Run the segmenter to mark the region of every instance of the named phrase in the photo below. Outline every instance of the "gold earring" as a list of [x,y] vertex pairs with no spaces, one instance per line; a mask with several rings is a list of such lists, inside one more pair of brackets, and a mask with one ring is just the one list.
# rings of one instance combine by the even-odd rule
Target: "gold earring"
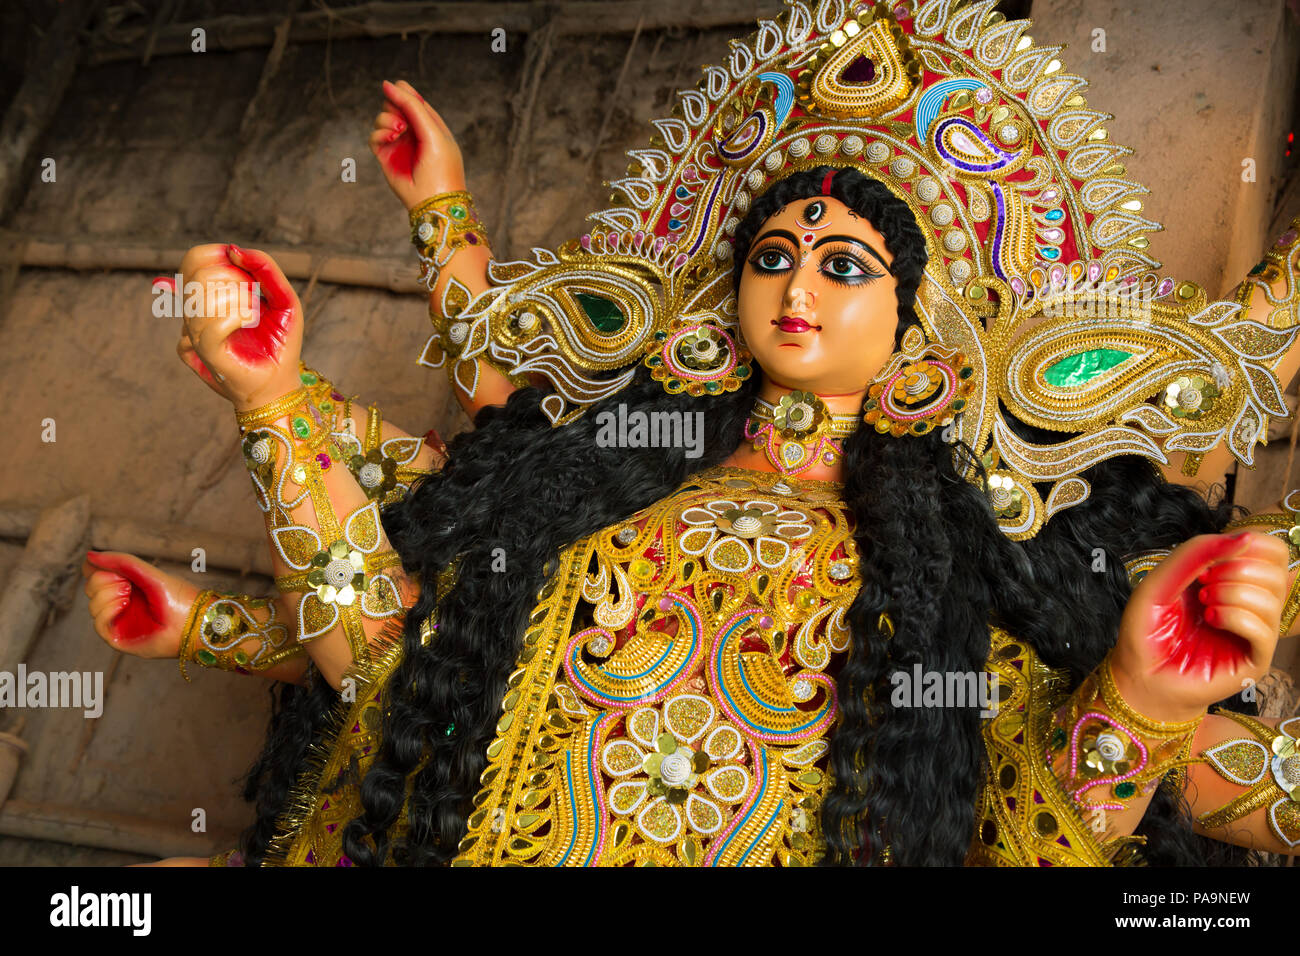
[[720,326],[704,322],[680,326],[672,332],[660,331],[655,333],[643,363],[652,369],[651,377],[660,382],[667,393],[676,394],[685,391],[694,396],[735,391],[751,374],[752,353]]
[[974,370],[961,353],[927,341],[919,326],[912,326],[905,332],[901,348],[894,353],[870,386],[863,407],[863,422],[874,426],[878,433],[921,435],[949,424],[964,408],[974,390]]

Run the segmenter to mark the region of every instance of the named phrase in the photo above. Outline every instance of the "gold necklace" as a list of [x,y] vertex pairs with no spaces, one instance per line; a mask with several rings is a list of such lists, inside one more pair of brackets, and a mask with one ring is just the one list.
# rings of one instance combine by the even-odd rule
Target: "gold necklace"
[[796,475],[819,463],[830,466],[839,461],[843,454],[842,439],[853,433],[862,423],[857,415],[833,415],[819,397],[808,391],[791,391],[774,404],[758,398],[746,424],[744,434],[755,450],[762,450],[768,462],[783,475]]

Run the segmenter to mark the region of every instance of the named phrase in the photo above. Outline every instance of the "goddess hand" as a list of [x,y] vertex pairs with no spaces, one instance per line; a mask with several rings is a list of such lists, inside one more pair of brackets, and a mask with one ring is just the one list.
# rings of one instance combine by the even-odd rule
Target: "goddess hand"
[[1182,722],[1203,715],[1209,705],[1245,688],[1266,673],[1273,655],[1288,584],[1288,547],[1273,535],[1243,532],[1230,535],[1200,535],[1182,544],[1147,574],[1131,595],[1121,621],[1118,642],[1112,654],[1112,667],[1119,692],[1138,713],[1160,722]]
[[242,411],[270,402],[300,387],[298,368],[303,333],[302,306],[282,271],[267,254],[230,245],[207,244],[189,249],[180,270],[185,285],[203,293],[198,315],[185,315],[177,353],[207,384]]
[[391,188],[409,211],[425,199],[440,193],[465,189],[466,182],[462,154],[450,130],[440,116],[408,82],[400,81],[396,84],[384,81],[385,105],[375,119],[369,143]]
[[178,656],[182,632],[190,610],[199,593],[199,589],[125,552],[88,552],[81,571],[86,580],[83,590],[90,599],[89,606],[96,633],[115,649],[134,656],[151,659],[174,658]]

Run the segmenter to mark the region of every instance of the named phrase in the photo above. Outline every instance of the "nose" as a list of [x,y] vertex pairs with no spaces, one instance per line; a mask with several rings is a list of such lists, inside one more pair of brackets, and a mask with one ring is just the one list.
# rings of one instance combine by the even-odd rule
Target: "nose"
[[792,278],[786,290],[784,298],[784,304],[793,314],[802,316],[808,311],[815,308],[817,293],[811,286],[806,275],[802,280],[797,272]]

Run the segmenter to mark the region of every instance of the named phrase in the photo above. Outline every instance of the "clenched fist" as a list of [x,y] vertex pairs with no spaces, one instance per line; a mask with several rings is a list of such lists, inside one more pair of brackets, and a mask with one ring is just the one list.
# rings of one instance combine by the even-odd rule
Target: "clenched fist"
[[1133,592],[1122,617],[1118,642],[1112,654],[1112,666],[1119,692],[1134,709],[1155,721],[1173,722],[1189,720],[1205,713],[1208,706],[1248,686],[1266,673],[1273,656],[1288,588],[1289,549],[1277,536],[1242,531],[1231,535],[1202,535],[1185,542],[1148,573]]
[[[195,245],[185,255],[180,271],[185,290],[185,312],[177,350],[182,360],[212,388],[232,402],[238,412],[254,408],[286,395],[300,386],[298,366],[302,343],[303,327],[301,303],[283,273],[267,253],[220,244]],[[173,279],[159,278],[154,284],[172,284]]]

